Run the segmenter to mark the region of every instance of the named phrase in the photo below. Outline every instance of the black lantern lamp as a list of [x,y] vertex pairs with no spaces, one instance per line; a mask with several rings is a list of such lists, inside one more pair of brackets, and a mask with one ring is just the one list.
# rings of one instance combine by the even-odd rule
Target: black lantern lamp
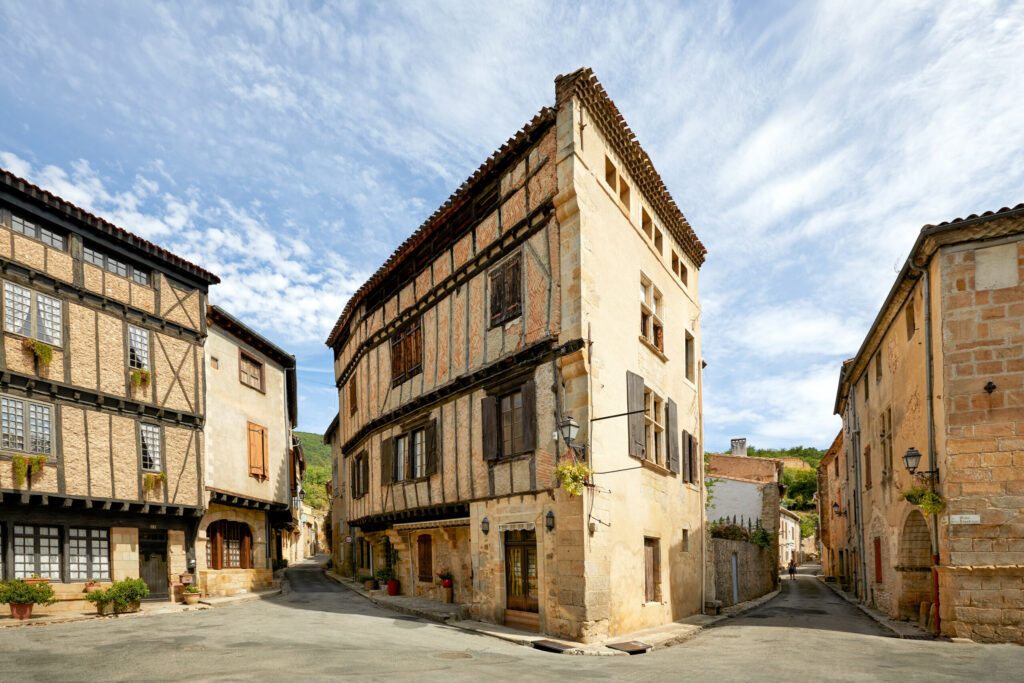
[[579,424],[572,416],[566,416],[559,424],[559,430],[564,440],[571,446],[575,445],[575,440],[579,430]]
[[554,530],[555,525],[555,519],[554,515],[553,510],[549,510],[545,517],[545,527],[549,532]]
[[481,523],[481,530],[485,536],[488,534],[490,529],[490,523],[488,517],[484,517]]
[[907,470],[910,474],[929,479],[937,479],[938,470],[916,471],[923,455],[915,448],[910,446],[903,457],[904,464]]

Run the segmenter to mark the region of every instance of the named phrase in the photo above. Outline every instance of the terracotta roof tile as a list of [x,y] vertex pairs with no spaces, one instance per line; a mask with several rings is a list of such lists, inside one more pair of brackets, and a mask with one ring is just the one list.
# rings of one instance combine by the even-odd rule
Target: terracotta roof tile
[[73,219],[130,245],[146,253],[185,271],[210,284],[220,283],[219,277],[163,248],[111,223],[16,175],[0,167],[0,183],[14,190],[27,195],[51,208],[61,212]]

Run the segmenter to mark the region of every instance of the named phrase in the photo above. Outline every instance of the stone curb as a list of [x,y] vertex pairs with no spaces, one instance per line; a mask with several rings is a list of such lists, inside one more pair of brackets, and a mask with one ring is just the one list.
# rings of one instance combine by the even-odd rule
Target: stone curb
[[[909,637],[905,635],[888,623],[888,618],[877,614],[861,603],[851,598],[834,586],[829,582],[825,581],[820,577],[814,577],[819,581],[833,591],[836,595],[857,608],[863,613],[891,633],[893,638],[902,639],[925,639],[918,637]],[[934,640],[941,640],[932,634],[921,631],[921,636],[930,636]]]
[[210,609],[210,606],[200,603],[192,608],[183,606],[179,609],[168,608],[148,611],[142,610],[130,613],[102,615],[96,614],[76,614],[54,619],[43,617],[44,621],[24,620],[0,620],[0,629],[34,627],[43,627],[53,625],[98,620],[105,620],[129,618],[140,618],[152,616],[193,612]]
[[214,608],[220,607],[243,602],[266,599],[280,595],[284,592],[283,584],[282,587],[253,593],[248,593],[230,596],[216,597],[209,597],[199,600],[199,604]]
[[[333,573],[324,569],[325,576],[371,602],[387,609],[453,627],[466,632],[495,638],[519,645],[532,648],[535,640],[547,639],[543,636],[532,637],[481,628],[469,622],[453,618],[442,619],[435,614],[380,600]],[[670,647],[689,641],[708,628],[753,609],[775,598],[781,592],[781,588],[760,597],[728,608],[726,613],[716,617],[709,616],[707,623],[689,625],[685,632],[659,640],[651,645],[651,651]],[[559,654],[574,656],[630,656],[624,652],[607,648],[604,644],[580,645],[576,647],[571,647]],[[627,635],[611,640],[629,640],[631,636]]]

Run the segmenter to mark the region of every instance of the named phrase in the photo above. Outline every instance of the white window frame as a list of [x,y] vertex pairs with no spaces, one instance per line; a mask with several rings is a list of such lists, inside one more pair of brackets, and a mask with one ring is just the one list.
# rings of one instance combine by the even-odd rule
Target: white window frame
[[[143,422],[139,422],[139,431],[140,467],[145,472],[162,472],[162,431],[159,425]],[[149,467],[146,464],[147,456],[150,461]]]
[[644,393],[645,445],[645,459],[661,466],[666,466],[667,462],[664,436],[665,422],[663,422],[667,408],[667,402],[649,387],[645,387]]
[[[58,298],[12,282],[4,281],[4,329],[14,334],[38,340],[58,348],[62,347],[63,302]],[[14,307],[16,303],[23,306],[26,292],[28,296],[28,315],[27,319],[28,329],[24,327],[22,314],[16,314]],[[15,303],[15,297],[21,300]],[[50,331],[56,335],[51,336]],[[45,310],[47,315],[42,315]]]
[[415,429],[409,436],[409,456],[411,460],[412,479],[418,479],[425,476],[426,472],[426,445],[425,441],[426,431],[423,429]]
[[68,555],[69,581],[110,580],[110,534],[108,528],[73,527],[68,529]]
[[[0,448],[6,451],[14,451],[38,455],[53,456],[53,405],[32,401],[0,393]],[[45,449],[37,447],[37,441],[45,444]],[[45,425],[45,432],[41,429]]]
[[61,582],[61,535],[59,526],[45,525],[16,524],[13,528],[13,534],[11,540],[14,558],[13,572],[14,578],[22,579],[31,578],[36,575],[56,582]]
[[403,481],[407,479],[407,459],[409,456],[409,445],[410,439],[408,434],[404,434],[394,438],[394,444],[393,481],[398,482]]
[[149,331],[143,328],[132,325],[128,325],[128,343],[129,369],[136,369],[149,370],[150,335]]
[[[641,337],[660,352],[664,354],[665,338],[665,325],[663,320],[664,306],[664,299],[661,292],[648,277],[641,273],[640,283],[641,331]],[[661,329],[661,346],[657,342],[656,329]]]

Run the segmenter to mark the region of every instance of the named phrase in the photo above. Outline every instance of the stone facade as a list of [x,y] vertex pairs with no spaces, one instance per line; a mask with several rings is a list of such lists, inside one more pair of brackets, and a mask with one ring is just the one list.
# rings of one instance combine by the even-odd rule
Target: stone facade
[[[205,321],[194,314],[203,308],[209,286],[219,281],[215,276],[0,169],[0,265],[3,271],[3,328],[0,346],[0,397],[4,402],[4,449],[0,450],[0,549],[4,579],[41,573],[50,578],[60,599],[54,610],[90,609],[83,600],[87,580],[107,581],[142,576],[155,596],[171,595],[194,555],[193,541],[202,506],[203,419],[202,366]],[[18,554],[19,538],[43,539],[61,561],[51,565],[35,554]]]
[[772,549],[763,549],[749,542],[717,538],[713,538],[710,542],[715,591],[715,599],[720,602],[722,607],[727,607],[763,596],[776,589],[779,584],[776,557]]
[[[849,476],[851,540],[845,551],[855,557],[856,592],[866,601],[896,617],[917,619],[924,612],[930,625],[946,634],[988,641],[1024,642],[1020,569],[1024,564],[1024,411],[1021,407],[1024,381],[1024,206],[925,228],[859,354],[844,365],[836,407],[844,421],[844,460],[851,464]],[[914,486],[933,490],[945,499],[945,510],[929,516],[902,498]],[[901,458],[911,447],[923,454],[916,477],[905,469]]]
[[[701,578],[705,562],[703,500],[698,273],[705,251],[591,73],[582,71],[557,81],[555,109],[545,109],[498,152],[351,298],[328,342],[334,351],[340,412],[328,435],[335,458],[335,538],[353,542],[337,544],[335,559],[342,572],[362,577],[391,563],[405,593],[436,596],[438,570],[453,573],[455,597],[476,617],[585,641],[662,624],[700,611],[705,595]],[[596,472],[582,496],[570,496],[557,485],[555,467],[577,456]],[[394,461],[422,434],[426,444],[424,464],[396,470]],[[560,421],[571,414],[580,425],[578,456],[557,433]],[[523,403],[523,422],[502,422],[497,407]],[[496,435],[521,423],[524,444]],[[389,562],[383,551],[385,537],[399,559]],[[638,285],[647,292],[643,307],[635,300]],[[632,420],[620,415],[638,404]],[[646,331],[639,339],[636,332],[641,317]],[[589,419],[619,415],[593,424]]]

